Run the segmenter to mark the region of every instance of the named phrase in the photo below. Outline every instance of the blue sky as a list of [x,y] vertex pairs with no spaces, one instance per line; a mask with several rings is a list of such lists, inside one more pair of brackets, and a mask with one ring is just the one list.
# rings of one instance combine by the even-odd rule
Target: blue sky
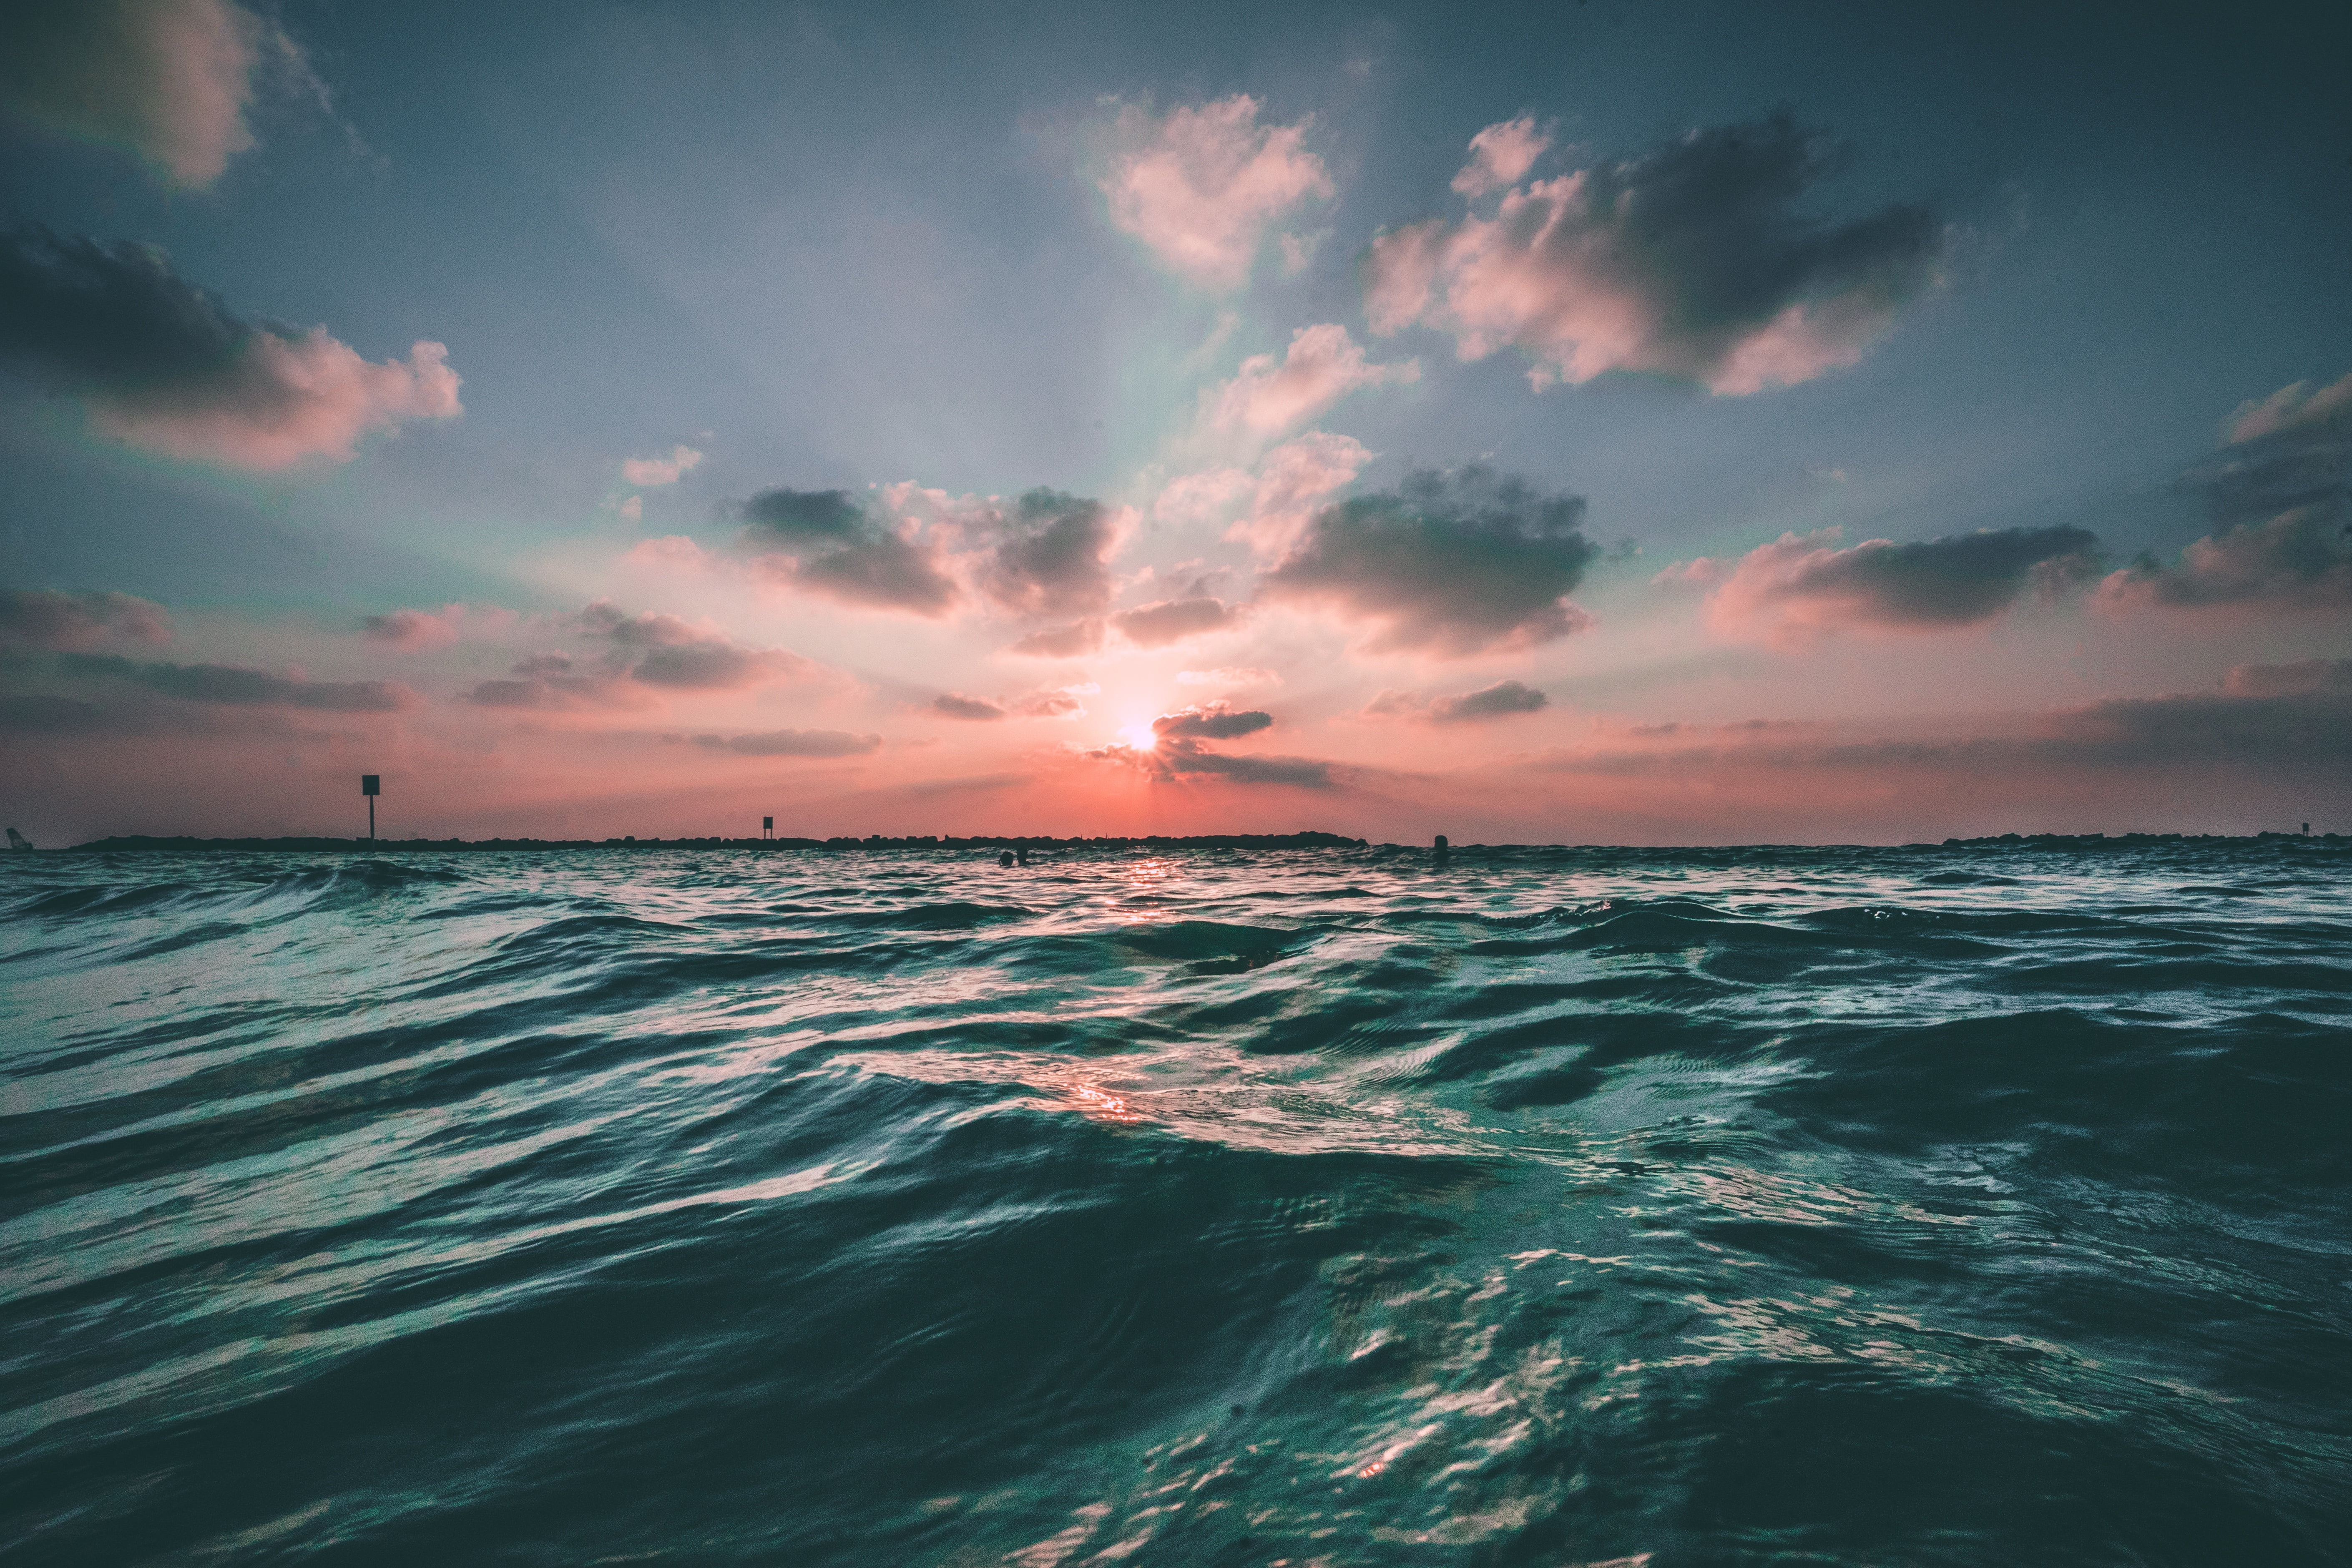
[[[1295,826],[1530,839],[1884,838],[2029,828],[2239,830],[2344,816],[2352,549],[2342,531],[2352,348],[2352,119],[2305,10],[1895,13],[1853,6],[1230,7],[236,7],[220,0],[21,8],[6,89],[0,446],[12,476],[0,539],[16,814],[53,839],[106,831],[308,831],[339,820],[354,757],[404,780],[418,831],[712,831],[788,795],[814,832]],[[122,370],[151,284],[216,306],[227,368]],[[761,523],[759,496],[843,491],[850,521]],[[686,678],[631,648],[734,649]],[[1275,481],[1313,458],[1324,485],[1279,504]]]

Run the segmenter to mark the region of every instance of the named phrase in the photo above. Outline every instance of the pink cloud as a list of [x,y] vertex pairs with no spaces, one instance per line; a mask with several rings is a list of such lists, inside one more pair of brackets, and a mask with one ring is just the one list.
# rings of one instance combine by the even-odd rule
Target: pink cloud
[[688,536],[671,535],[641,541],[623,555],[624,563],[635,567],[675,572],[697,572],[709,569],[714,561],[709,552]]
[[2346,528],[2340,500],[2294,507],[2263,521],[2248,522],[2191,542],[2179,563],[2168,567],[2145,562],[2113,573],[2099,584],[2097,606],[2117,612],[2156,608],[2261,615],[2280,611],[2338,612],[2352,607],[2352,531]]
[[1287,553],[1307,528],[1316,510],[1352,481],[1375,455],[1354,438],[1318,431],[1307,433],[1268,452],[1259,465],[1249,515],[1228,530],[1225,538],[1246,543],[1262,556],[1276,557]]
[[1370,364],[1343,325],[1324,324],[1297,329],[1284,357],[1260,353],[1244,361],[1236,376],[1211,395],[1209,423],[1215,429],[1267,440],[1317,417],[1348,394],[1360,388],[1415,382],[1421,372],[1415,360],[1387,365]]
[[127,148],[159,168],[173,184],[201,188],[219,177],[232,156],[256,145],[244,114],[253,97],[252,77],[264,51],[298,76],[309,78],[299,50],[279,29],[226,0],[81,0],[48,7],[34,26],[15,28],[8,47],[22,52],[9,94],[29,116],[72,134]]
[[2352,605],[2352,490],[2344,478],[2352,467],[2352,375],[2315,392],[2300,382],[2237,409],[2224,426],[2228,443],[2215,458],[2181,476],[2178,488],[2200,497],[2213,531],[2189,545],[2179,562],[2168,566],[2147,557],[2112,575],[2100,587],[2099,603],[2109,609],[2160,608],[2260,615],[2274,612],[2339,612]]
[[[1509,189],[1493,218],[1429,219],[1376,237],[1365,271],[1365,310],[1373,331],[1387,336],[1416,323],[1451,333],[1465,361],[1514,347],[1532,360],[1531,384],[1581,383],[1611,370],[1647,372],[1696,382],[1723,395],[1796,384],[1858,361],[1909,298],[1933,283],[1945,240],[1924,211],[1900,206],[1832,230],[1799,219],[1790,204],[1826,170],[1827,154],[1785,119],[1699,132],[1642,157]],[[1496,153],[1524,152],[1525,141],[1497,135]]]
[[1452,181],[1453,190],[1473,199],[1516,184],[1551,144],[1551,136],[1538,130],[1532,117],[1522,118],[1488,126],[1476,134],[1469,144],[1473,159]]
[[1268,226],[1307,198],[1332,196],[1335,188],[1320,159],[1302,148],[1307,122],[1286,127],[1258,125],[1259,102],[1244,94],[1210,103],[1176,109],[1159,120],[1132,105],[1120,111],[1114,135],[1122,147],[1100,182],[1115,227],[1144,243],[1171,270],[1206,289],[1232,291],[1244,286]]
[[1243,689],[1255,686],[1282,684],[1282,677],[1275,671],[1253,667],[1223,667],[1207,670],[1181,670],[1175,678],[1179,684],[1219,687],[1228,689]]
[[1244,616],[1240,606],[1228,605],[1210,596],[1195,596],[1150,604],[1111,616],[1111,625],[1138,647],[1156,648],[1216,631],[1230,629],[1240,623]]
[[2227,439],[2233,444],[2247,443],[2294,426],[2320,425],[2352,410],[2352,374],[2315,392],[2308,382],[2296,382],[2261,400],[2242,403],[2231,415],[2225,426]]
[[1007,647],[1007,652],[1028,657],[1057,658],[1072,658],[1097,651],[1102,645],[1105,624],[1100,618],[1087,617],[1066,625],[1047,627],[1026,635]]
[[1181,527],[1201,527],[1228,515],[1231,509],[1254,491],[1258,481],[1246,470],[1234,467],[1181,476],[1168,482],[1151,506],[1156,520]]
[[106,436],[163,455],[267,472],[314,458],[348,461],[363,435],[394,429],[410,418],[453,418],[463,412],[458,397],[460,378],[446,366],[444,344],[419,341],[405,362],[370,363],[319,327],[293,341],[257,329],[231,365],[219,375],[155,388],[92,394],[88,399],[93,422]]
[[628,483],[643,487],[659,487],[674,483],[702,460],[704,453],[681,444],[675,447],[671,455],[667,458],[625,459],[622,466],[624,478]]

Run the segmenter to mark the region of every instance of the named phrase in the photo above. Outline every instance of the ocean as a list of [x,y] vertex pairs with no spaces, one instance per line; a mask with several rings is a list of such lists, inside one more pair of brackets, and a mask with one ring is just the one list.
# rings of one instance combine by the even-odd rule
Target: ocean
[[12,1564],[2290,1564],[2352,1563],[2352,845],[2269,839],[2091,847],[1456,850],[1056,850],[1013,870],[975,851],[15,855],[0,871],[0,1555]]

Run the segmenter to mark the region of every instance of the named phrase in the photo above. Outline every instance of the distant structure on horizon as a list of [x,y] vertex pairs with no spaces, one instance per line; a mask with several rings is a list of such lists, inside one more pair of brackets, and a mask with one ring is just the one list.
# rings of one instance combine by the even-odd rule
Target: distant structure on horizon
[[33,850],[35,847],[14,827],[10,826],[5,830],[10,850],[21,852]]
[[381,793],[379,774],[362,774],[361,780],[362,792],[368,804],[368,837],[371,842],[375,839],[375,799]]

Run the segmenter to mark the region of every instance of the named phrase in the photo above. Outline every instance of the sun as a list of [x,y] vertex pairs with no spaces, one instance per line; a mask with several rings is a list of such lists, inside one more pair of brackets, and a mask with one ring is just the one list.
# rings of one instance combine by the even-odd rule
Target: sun
[[1134,751],[1154,751],[1159,736],[1149,721],[1128,724],[1119,730],[1118,734],[1122,742]]

